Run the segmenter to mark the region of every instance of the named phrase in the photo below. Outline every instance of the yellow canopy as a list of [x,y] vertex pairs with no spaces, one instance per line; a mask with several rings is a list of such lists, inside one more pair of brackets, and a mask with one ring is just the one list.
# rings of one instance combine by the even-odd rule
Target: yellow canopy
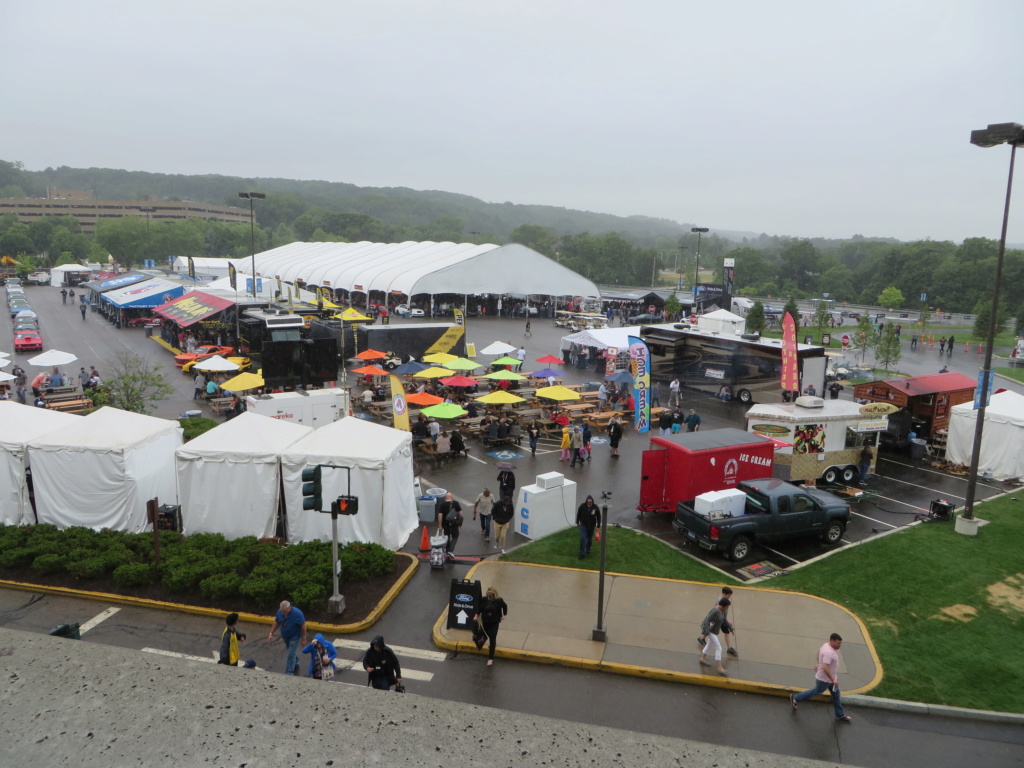
[[449,353],[439,352],[422,357],[422,361],[427,363],[444,364],[458,359],[458,356]]
[[526,399],[503,390],[499,390],[476,398],[475,402],[490,404],[501,404],[522,402]]
[[560,385],[556,385],[536,390],[535,394],[539,397],[542,397],[558,401],[577,400],[582,396],[577,392]]
[[221,389],[225,391],[234,392],[240,392],[265,386],[265,381],[261,375],[254,373],[245,372],[237,375],[222,384]]
[[362,314],[353,308],[350,307],[333,316],[336,319],[341,319],[345,321],[372,321],[371,317]]
[[445,377],[452,375],[453,371],[440,367],[434,367],[428,368],[413,375],[416,378],[431,378],[429,379]]

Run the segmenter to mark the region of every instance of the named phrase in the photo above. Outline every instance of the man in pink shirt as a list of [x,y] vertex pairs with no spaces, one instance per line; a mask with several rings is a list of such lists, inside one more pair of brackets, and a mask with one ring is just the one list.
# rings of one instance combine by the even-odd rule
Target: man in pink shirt
[[818,653],[818,662],[815,668],[815,687],[790,697],[792,708],[796,710],[799,702],[804,701],[820,694],[827,689],[831,694],[836,720],[844,722],[851,722],[852,718],[844,713],[838,683],[838,651],[842,643],[842,637],[836,633],[832,633],[828,642],[822,645]]

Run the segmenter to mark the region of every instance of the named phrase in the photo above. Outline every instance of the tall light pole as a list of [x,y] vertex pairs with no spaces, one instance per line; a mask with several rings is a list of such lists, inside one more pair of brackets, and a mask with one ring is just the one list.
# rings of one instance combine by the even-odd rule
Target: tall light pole
[[689,248],[681,245],[676,247],[677,253],[676,269],[677,277],[677,289],[681,289],[682,285],[682,270],[685,251]]
[[151,250],[150,227],[150,214],[155,212],[156,208],[152,206],[141,206],[138,211],[146,213],[147,231],[147,253]]
[[690,232],[698,234],[698,239],[695,263],[695,275],[693,289],[694,308],[696,308],[697,298],[697,288],[699,277],[699,267],[700,243],[702,234],[709,232],[709,228],[703,227],[692,227]]
[[256,280],[255,257],[254,230],[254,213],[253,200],[258,199],[263,200],[267,196],[263,193],[253,192],[238,192],[239,198],[248,199],[250,203],[250,218],[251,252],[252,292],[254,300],[256,297]]
[[963,516],[968,520],[974,520],[973,509],[989,388],[992,375],[991,369],[994,340],[998,319],[999,302],[1011,197],[1016,148],[1024,145],[1024,126],[1016,123],[989,124],[986,129],[972,130],[970,141],[973,145],[985,148],[1007,144],[1011,146],[1009,169],[997,263],[995,279],[992,294],[992,302],[983,367],[979,380],[980,396]]

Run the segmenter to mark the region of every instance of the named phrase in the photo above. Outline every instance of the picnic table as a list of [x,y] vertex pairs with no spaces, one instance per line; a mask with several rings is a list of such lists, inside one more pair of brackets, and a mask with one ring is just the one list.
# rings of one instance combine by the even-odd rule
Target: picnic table
[[368,405],[367,410],[379,419],[384,419],[392,417],[392,405],[390,401],[386,402],[375,402]]
[[582,416],[585,414],[596,411],[596,403],[576,403],[566,404],[564,403],[559,406],[561,410],[568,412],[572,416]]
[[42,395],[48,409],[70,413],[77,413],[93,407],[92,401],[73,387],[61,387],[45,391]]

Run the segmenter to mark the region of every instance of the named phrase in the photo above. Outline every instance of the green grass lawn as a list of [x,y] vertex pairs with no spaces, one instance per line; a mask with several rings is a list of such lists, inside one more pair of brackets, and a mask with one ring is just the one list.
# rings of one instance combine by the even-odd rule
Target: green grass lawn
[[1024,368],[999,368],[995,370],[999,374],[1020,382],[1024,382]]
[[[868,627],[884,668],[884,679],[871,695],[914,701],[1023,713],[1024,705],[1024,566],[1020,553],[1024,534],[1024,491],[1017,502],[1011,496],[976,506],[976,515],[992,522],[979,530],[977,538],[955,534],[952,522],[924,524],[839,553],[767,583],[765,587],[797,591],[830,599],[854,611]],[[651,537],[624,529],[609,530],[608,571],[713,583],[728,581],[721,574]],[[578,532],[571,528],[532,543],[503,558],[511,561],[593,569],[598,567],[597,549],[587,560],[578,561]]]

